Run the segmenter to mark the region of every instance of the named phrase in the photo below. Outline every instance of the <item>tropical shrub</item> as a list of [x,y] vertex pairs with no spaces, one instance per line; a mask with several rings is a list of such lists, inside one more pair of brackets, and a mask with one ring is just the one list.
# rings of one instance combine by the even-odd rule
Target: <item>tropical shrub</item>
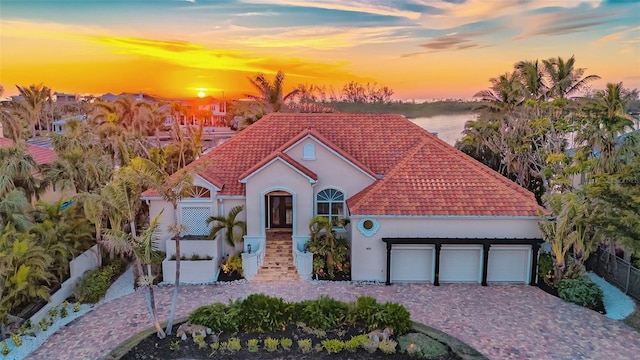
[[293,343],[292,339],[288,338],[282,338],[280,341],[280,343],[283,349],[286,350],[290,350]]
[[305,354],[310,352],[313,347],[312,344],[312,340],[310,339],[301,339],[297,341],[298,348],[299,348],[301,352]]
[[387,302],[387,303],[381,305],[378,312],[373,317],[373,322],[367,324],[370,330],[389,328],[393,330],[396,335],[402,335],[408,332],[412,326],[412,323],[410,319],[410,314],[404,306],[396,303]]
[[336,328],[345,322],[349,308],[346,303],[325,296],[321,296],[315,300],[309,300],[300,302],[295,305],[295,313],[296,320],[316,329],[328,330]]
[[264,340],[264,349],[269,352],[274,352],[278,350],[278,345],[279,347],[280,342],[279,340],[274,338],[269,337]]
[[242,261],[241,254],[237,254],[228,258],[226,262],[222,265],[222,270],[227,274],[231,273],[236,272],[243,276],[244,276],[242,265]]
[[342,352],[345,347],[345,343],[342,341],[338,339],[331,339],[327,340],[324,340],[321,342],[323,347],[329,354]]
[[388,354],[392,354],[396,352],[397,342],[393,340],[386,340],[388,341],[383,341],[378,344],[378,347],[383,353]]
[[593,310],[600,311],[604,311],[603,298],[603,293],[599,286],[592,281],[586,276],[582,276],[575,279],[562,279],[559,284],[558,289],[559,297],[566,301],[574,303],[588,308]]
[[284,327],[291,322],[292,310],[292,305],[286,302],[281,298],[272,297],[262,294],[251,294],[242,303],[240,307],[240,328],[247,332],[279,331]]
[[374,323],[374,318],[375,314],[379,311],[380,305],[375,298],[368,296],[359,296],[354,304],[350,307],[348,317],[350,323],[359,323],[370,324]]
[[310,239],[306,245],[308,251],[314,253],[314,264],[313,262],[314,273],[318,275],[323,275],[325,270],[330,279],[334,278],[336,272],[350,273],[349,254],[349,247],[348,242],[345,238],[338,237],[333,229],[335,227],[342,227],[349,223],[349,219],[337,219],[332,222],[327,217],[321,216],[317,216],[312,218],[309,224],[310,234]]
[[113,277],[115,273],[115,268],[112,264],[95,269],[86,271],[76,287],[74,295],[79,302],[92,304],[98,302],[106,293]]
[[542,253],[539,257],[538,262],[538,279],[543,281],[547,284],[551,286],[554,284],[554,271],[553,260],[550,254],[546,253]]
[[215,303],[210,305],[202,306],[197,309],[189,315],[189,320],[191,323],[205,326],[209,328],[214,332],[224,332],[233,333],[239,331],[240,326],[239,323],[239,315],[242,302],[240,301],[232,301],[227,305],[220,303]]

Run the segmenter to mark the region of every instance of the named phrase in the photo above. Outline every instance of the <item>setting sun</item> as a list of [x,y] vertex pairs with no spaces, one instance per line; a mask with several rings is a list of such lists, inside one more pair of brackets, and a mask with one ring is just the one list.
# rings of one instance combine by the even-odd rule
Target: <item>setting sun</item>
[[203,91],[199,91],[197,94],[199,98],[204,98],[205,96],[205,92]]

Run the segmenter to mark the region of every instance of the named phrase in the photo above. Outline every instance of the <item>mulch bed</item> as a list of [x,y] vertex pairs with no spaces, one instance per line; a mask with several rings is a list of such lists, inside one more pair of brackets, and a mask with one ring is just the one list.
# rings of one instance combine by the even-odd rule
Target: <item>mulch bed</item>
[[232,271],[234,272],[225,273],[224,271],[220,271],[218,277],[217,281],[220,282],[227,282],[234,281],[242,279],[244,279],[244,277],[238,272]]
[[[339,338],[343,340],[349,339],[353,336],[368,332],[364,328],[346,327],[342,329],[341,337],[335,332],[327,332],[326,337],[320,337],[306,332],[294,325],[290,325],[283,331],[275,333],[263,333],[255,334],[239,333],[235,335],[227,334],[222,334],[218,337],[218,341],[226,341],[232,337],[239,337],[243,349],[235,352],[225,351],[212,352],[210,345],[215,339],[215,335],[207,335],[206,340],[207,346],[203,349],[199,348],[190,337],[183,342],[173,334],[162,340],[158,339],[155,333],[147,337],[120,359],[127,360],[158,359],[226,359],[233,360],[256,359],[321,359],[333,360],[348,359],[356,360],[381,359],[416,359],[405,353],[385,354],[378,350],[373,354],[363,349],[359,349],[354,353],[344,351],[337,354],[328,354],[326,350],[318,351],[313,349],[308,353],[302,353],[298,348],[297,339],[311,339],[314,346],[323,340]],[[290,350],[282,350],[282,348],[275,352],[268,352],[263,349],[263,340],[268,337],[279,339],[286,338],[293,340],[293,344]],[[247,347],[248,339],[260,339],[259,352],[248,352]],[[448,354],[434,359],[441,360],[462,360],[450,350]],[[175,348],[175,343],[179,341],[179,348]],[[169,349],[173,342],[174,350]]]

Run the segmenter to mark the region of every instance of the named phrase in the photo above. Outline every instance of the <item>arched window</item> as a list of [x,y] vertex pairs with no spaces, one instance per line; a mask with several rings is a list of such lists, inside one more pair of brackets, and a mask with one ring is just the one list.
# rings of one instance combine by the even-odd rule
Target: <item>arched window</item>
[[303,160],[315,160],[315,146],[311,143],[307,143],[304,145],[303,152]]
[[209,189],[199,186],[194,186],[184,192],[183,197],[186,198],[209,198],[211,197],[211,193]]
[[319,192],[316,196],[316,215],[328,217],[330,221],[345,217],[345,196],[341,191],[334,189],[326,189]]

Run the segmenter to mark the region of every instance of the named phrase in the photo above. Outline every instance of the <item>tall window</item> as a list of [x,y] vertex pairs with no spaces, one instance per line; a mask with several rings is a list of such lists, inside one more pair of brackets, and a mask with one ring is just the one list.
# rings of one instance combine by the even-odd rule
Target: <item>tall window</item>
[[316,199],[317,208],[316,215],[328,217],[330,221],[333,221],[344,217],[345,205],[344,207],[345,198],[344,194],[340,191],[335,189],[326,189],[321,191],[317,194]]

